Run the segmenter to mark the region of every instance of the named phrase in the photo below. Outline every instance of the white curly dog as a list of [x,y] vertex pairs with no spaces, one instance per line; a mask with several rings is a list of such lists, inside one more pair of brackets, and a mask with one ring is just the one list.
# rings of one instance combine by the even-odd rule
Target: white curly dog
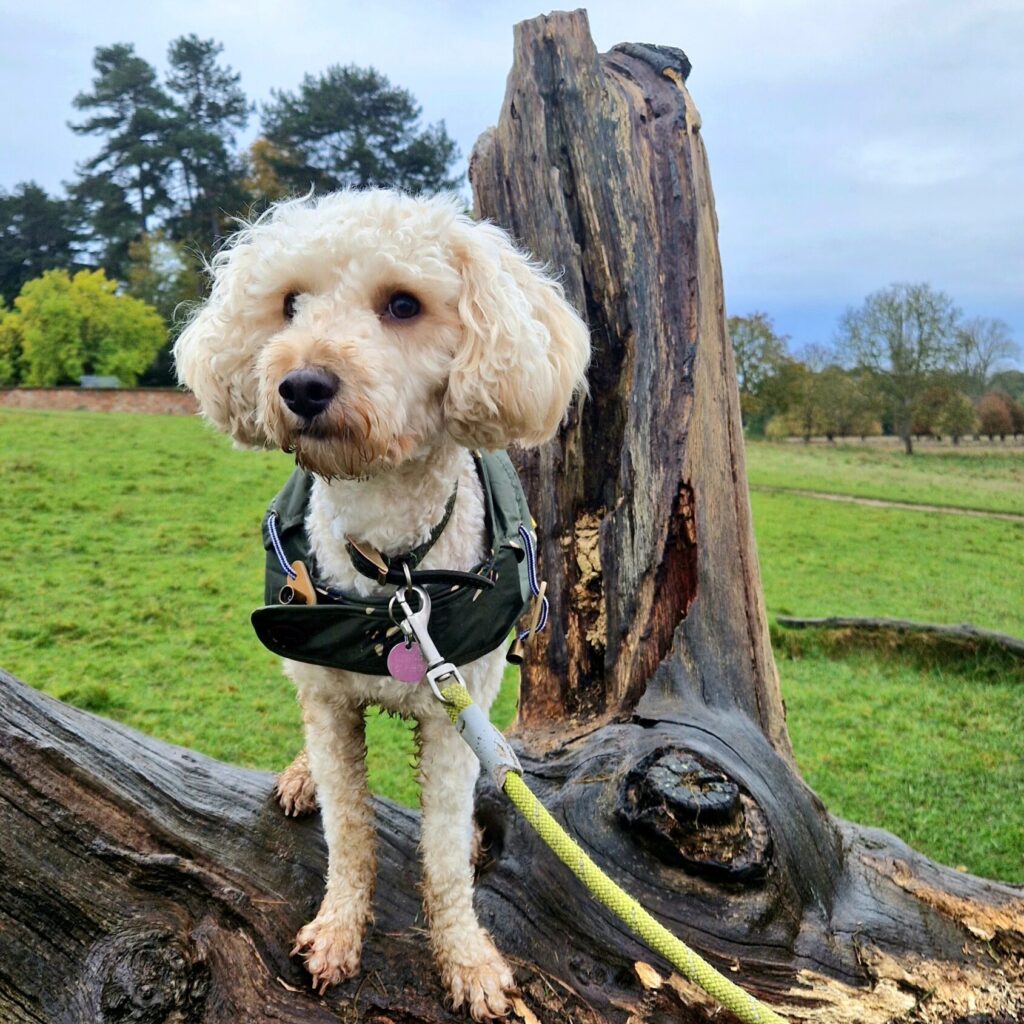
[[[419,199],[380,189],[283,202],[239,233],[212,261],[213,290],[175,344],[179,378],[193,390],[206,417],[243,447],[280,447],[315,476],[305,528],[321,579],[345,592],[384,592],[354,569],[344,538],[354,537],[387,555],[408,551],[429,538],[458,482],[452,516],[421,566],[468,570],[480,562],[485,548],[483,497],[469,449],[541,444],[554,435],[575,393],[582,390],[589,353],[589,333],[556,284],[494,225],[472,221],[453,197]],[[466,1005],[475,1019],[506,1015],[512,972],[475,916],[472,891],[473,796],[478,763],[427,686],[285,660],[301,702],[308,756],[329,852],[325,894],[317,916],[298,932],[296,943],[318,990],[357,973],[363,940],[371,916],[376,864],[372,810],[366,782],[364,709],[374,704],[417,720],[422,812],[423,891],[434,954],[455,1007]],[[500,648],[462,668],[470,694],[487,711],[500,686],[505,652]],[[278,785],[284,809],[297,813],[314,794],[302,755]]]

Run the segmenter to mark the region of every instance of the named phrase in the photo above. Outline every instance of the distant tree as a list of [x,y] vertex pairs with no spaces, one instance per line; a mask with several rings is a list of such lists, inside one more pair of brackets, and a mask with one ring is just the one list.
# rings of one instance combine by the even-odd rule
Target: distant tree
[[990,375],[1002,363],[1017,356],[1021,350],[1011,336],[1009,327],[1003,320],[987,317],[977,317],[959,322],[952,347],[953,370],[960,378],[962,387],[975,397],[980,396],[989,384]]
[[458,154],[455,142],[449,137],[442,122],[420,128],[421,109],[408,91],[391,85],[389,80],[375,69],[335,65],[319,76],[306,75],[297,92],[273,91],[271,101],[262,108],[263,134],[273,147],[266,153],[276,176],[294,192],[303,193],[312,187],[321,192],[347,187],[391,186],[415,193],[455,188],[460,179],[452,175],[452,166]]
[[1024,403],[1010,396],[1006,396],[1008,401],[1012,427],[1011,425],[1012,432],[1015,438],[1024,433]]
[[252,143],[244,157],[245,171],[242,183],[254,207],[264,209],[271,203],[286,197],[289,193],[289,186],[278,174],[277,168],[287,161],[285,154],[262,136]]
[[77,382],[82,374],[114,375],[124,384],[134,384],[164,343],[167,334],[158,311],[136,298],[116,294],[117,283],[108,279],[102,270],[77,272],[72,278],[65,270],[51,270],[26,284],[15,301],[14,310],[5,314],[0,331],[0,362],[4,362],[3,351],[15,353],[16,365],[8,383],[47,386]]
[[942,432],[939,425],[943,411],[955,390],[948,382],[936,374],[933,378],[933,382],[922,393],[914,407],[912,419],[912,431],[919,441],[925,436],[937,436]]
[[34,182],[20,183],[10,194],[0,191],[0,304],[11,304],[26,282],[48,270],[59,267],[72,268],[78,257],[75,206],[69,200],[54,198]]
[[841,319],[838,336],[841,351],[850,365],[870,371],[890,412],[896,433],[902,438],[908,455],[913,453],[912,432],[914,410],[937,372],[950,369],[952,364],[952,347],[958,312],[950,297],[924,284],[896,284],[869,296],[859,309],[848,309]]
[[821,428],[830,442],[836,437],[859,436],[863,437],[876,432],[878,415],[877,402],[872,392],[869,380],[863,373],[851,372],[833,364],[827,366],[817,374],[815,381]]
[[974,405],[968,396],[956,390],[951,390],[946,393],[946,398],[939,411],[937,421],[938,428],[944,433],[950,436],[954,445],[959,445],[961,438],[974,430],[977,420]]
[[170,386],[176,383],[171,348],[186,318],[189,306],[202,296],[202,282],[196,261],[183,243],[170,240],[163,231],[156,231],[143,236],[131,244],[126,286],[128,294],[145,302],[160,313],[166,327],[166,341],[140,379],[141,384],[149,386]]
[[173,99],[177,122],[171,138],[178,175],[175,210],[171,216],[169,225],[176,239],[189,241],[209,252],[224,233],[228,217],[240,213],[248,202],[242,183],[243,165],[233,153],[236,132],[246,126],[251,107],[240,85],[240,75],[217,61],[224,46],[212,39],[204,40],[192,34],[173,40],[168,51],[169,70],[166,85]]
[[88,209],[97,237],[104,241],[101,259],[106,267],[121,277],[130,240],[146,232],[153,217],[171,206],[170,187],[174,151],[173,138],[178,126],[173,103],[158,81],[154,67],[137,55],[129,43],[96,48],[93,63],[96,72],[91,92],[80,93],[74,100],[75,109],[92,113],[83,122],[69,125],[76,134],[98,135],[103,140],[99,153],[80,167],[81,177],[72,191]]
[[728,318],[728,328],[733,347],[744,427],[754,435],[760,433],[766,420],[779,410],[780,395],[777,388],[773,389],[770,384],[778,374],[786,357],[788,336],[778,334],[770,317],[764,312],[754,312],[745,316],[736,316]]
[[978,402],[977,411],[980,431],[992,441],[997,434],[1004,441],[1007,434],[1013,433],[1013,417],[1011,409],[1010,400],[1002,393],[992,391],[984,394]]
[[1019,402],[1024,401],[1024,371],[1015,369],[1001,371],[992,375],[990,382],[992,389],[1001,391]]

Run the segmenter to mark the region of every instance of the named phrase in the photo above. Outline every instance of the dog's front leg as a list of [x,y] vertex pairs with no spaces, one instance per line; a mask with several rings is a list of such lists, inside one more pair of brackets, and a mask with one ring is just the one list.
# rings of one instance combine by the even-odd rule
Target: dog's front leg
[[315,988],[322,991],[358,972],[364,934],[370,918],[376,871],[375,836],[366,776],[365,721],[361,706],[324,699],[321,690],[301,691],[309,764],[321,808],[323,828],[328,848],[328,868],[325,894],[317,916],[298,932],[293,953],[303,954]]
[[473,792],[479,769],[478,760],[453,727],[446,715],[438,708],[438,715],[423,719],[419,724],[422,819],[421,841],[424,875],[424,894],[433,950],[456,1009],[466,1003],[475,1020],[507,1015],[509,1008],[506,992],[513,986],[512,973],[485,930],[478,923],[473,906],[473,876],[471,862],[474,837],[473,812]]

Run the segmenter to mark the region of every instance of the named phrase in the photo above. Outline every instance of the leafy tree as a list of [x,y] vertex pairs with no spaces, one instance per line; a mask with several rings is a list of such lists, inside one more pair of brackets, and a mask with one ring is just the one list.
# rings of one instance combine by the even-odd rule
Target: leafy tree
[[169,190],[172,171],[173,139],[178,126],[172,101],[158,82],[154,67],[137,55],[129,43],[96,48],[93,63],[96,72],[91,93],[81,93],[73,100],[76,109],[92,113],[85,121],[69,126],[78,134],[98,135],[104,140],[99,153],[83,165],[81,178],[74,188],[75,195],[88,207],[97,236],[107,243],[101,256],[105,265],[119,275],[127,258],[127,242],[146,231],[153,216],[171,206]]
[[242,184],[255,206],[264,208],[271,203],[286,197],[289,193],[289,188],[279,175],[276,168],[286,161],[286,155],[261,135],[251,144],[245,158],[246,171]]
[[978,403],[977,410],[979,428],[981,432],[989,437],[990,441],[998,434],[1003,441],[1006,435],[1013,432],[1013,418],[1009,399],[1005,395],[998,392],[990,391],[983,395]]
[[50,197],[36,182],[20,183],[9,195],[0,190],[0,294],[11,303],[25,283],[48,269],[73,266],[77,259],[76,211],[71,201]]
[[307,75],[296,93],[273,91],[271,101],[262,110],[263,133],[273,148],[265,151],[277,177],[295,192],[326,191],[347,187],[390,186],[417,193],[457,187],[459,179],[451,175],[451,167],[458,155],[454,141],[448,136],[443,122],[419,128],[421,109],[407,90],[394,86],[376,69],[334,65],[318,77]]
[[176,383],[171,349],[184,321],[187,306],[202,296],[202,284],[196,264],[183,243],[171,241],[161,230],[143,236],[131,244],[127,281],[128,294],[145,302],[157,310],[163,319],[167,333],[164,345],[140,379],[140,383],[147,386],[168,386]]
[[817,395],[821,427],[830,442],[836,437],[863,436],[877,432],[878,409],[869,378],[864,374],[845,370],[835,364],[827,366],[817,374],[815,385]]
[[1024,371],[1013,369],[993,374],[990,383],[993,390],[1001,391],[1019,402],[1024,401]]
[[907,454],[913,454],[912,431],[914,410],[938,371],[951,369],[952,347],[958,312],[951,299],[926,284],[896,284],[869,296],[859,309],[848,309],[841,319],[838,340],[848,362],[872,374],[891,414],[895,431],[903,440]]
[[1009,327],[1003,320],[986,317],[976,317],[961,322],[956,331],[953,347],[954,372],[960,377],[963,387],[976,397],[982,394],[989,382],[990,375],[999,364],[1017,356],[1021,350],[1011,337]]
[[781,396],[778,389],[771,386],[774,378],[778,375],[786,356],[787,336],[777,334],[771,319],[765,312],[758,311],[745,316],[729,317],[728,328],[733,348],[744,426],[755,435],[763,429],[763,425],[780,407]]
[[938,414],[937,425],[939,429],[950,436],[954,445],[959,445],[961,437],[972,432],[975,426],[977,418],[973,404],[968,396],[956,390],[950,390]]
[[212,248],[225,229],[225,210],[236,213],[246,205],[246,195],[242,183],[242,164],[233,154],[236,132],[246,126],[251,107],[239,83],[241,75],[217,62],[224,46],[212,39],[204,40],[191,33],[174,40],[169,46],[167,88],[174,100],[178,123],[171,139],[178,171],[177,211],[171,216],[174,235],[181,240],[187,239],[207,250]]
[[9,382],[42,387],[77,382],[82,374],[116,375],[123,384],[134,385],[167,338],[163,322],[157,311],[137,298],[116,294],[117,282],[108,279],[102,270],[80,271],[73,276],[60,269],[48,271],[25,285],[0,327],[0,363],[4,362],[4,352],[16,353],[16,366]]

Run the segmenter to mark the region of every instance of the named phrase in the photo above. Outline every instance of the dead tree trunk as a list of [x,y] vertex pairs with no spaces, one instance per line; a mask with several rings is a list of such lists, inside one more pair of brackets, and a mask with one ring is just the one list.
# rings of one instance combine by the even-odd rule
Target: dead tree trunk
[[[832,819],[795,770],[769,644],[747,496],[736,384],[726,333],[713,201],[696,111],[684,86],[689,64],[680,51],[627,44],[599,57],[581,12],[527,21],[516,30],[515,63],[498,127],[481,139],[470,168],[479,208],[564,272],[566,287],[593,325],[595,350],[590,396],[557,443],[523,461],[539,525],[555,624],[525,673],[518,739],[530,784],[580,841],[674,931],[793,1021],[1006,1023],[1024,1014],[1024,891],[937,867],[889,835]],[[449,1019],[420,924],[413,814],[380,800],[381,878],[362,976],[320,999],[288,952],[294,932],[318,904],[325,858],[318,823],[285,820],[272,802],[270,776],[225,766],[58,704],[0,674],[0,1021],[203,1022]],[[479,877],[479,914],[516,965],[526,1004],[546,1021],[709,1021],[715,1010],[586,896],[497,793],[482,785],[477,806],[492,852]]]

